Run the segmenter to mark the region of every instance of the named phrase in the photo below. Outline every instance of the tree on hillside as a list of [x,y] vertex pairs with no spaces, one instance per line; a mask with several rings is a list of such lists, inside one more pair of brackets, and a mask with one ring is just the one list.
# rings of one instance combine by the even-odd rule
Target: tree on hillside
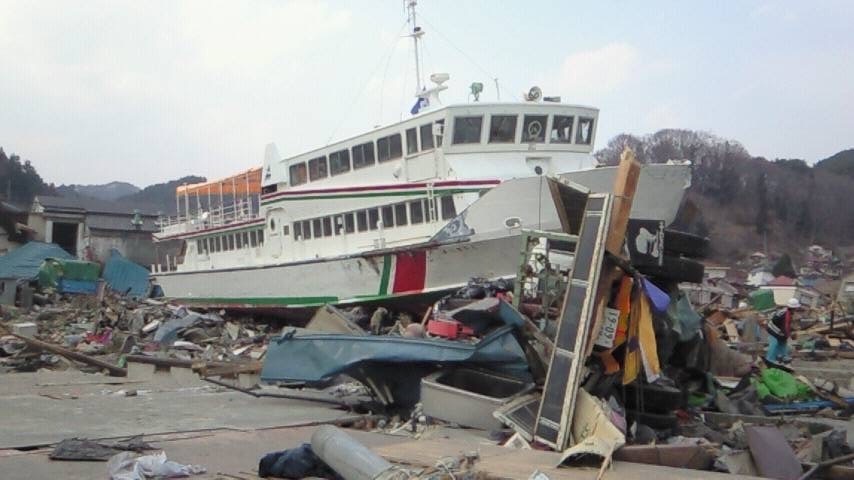
[[0,146],[0,196],[7,199],[11,203],[26,207],[30,205],[34,197],[39,194],[48,194],[53,193],[53,186],[45,183],[29,160],[22,162],[20,156],[16,155],[7,156]]
[[787,254],[783,254],[781,257],[772,268],[772,274],[776,277],[781,276],[785,276],[791,278],[798,278],[793,265],[791,257]]
[[757,190],[757,205],[758,203],[756,222],[756,232],[759,234],[765,234],[768,230],[767,226],[769,221],[768,214],[767,196],[766,175],[765,173],[761,173],[758,178],[756,190]]

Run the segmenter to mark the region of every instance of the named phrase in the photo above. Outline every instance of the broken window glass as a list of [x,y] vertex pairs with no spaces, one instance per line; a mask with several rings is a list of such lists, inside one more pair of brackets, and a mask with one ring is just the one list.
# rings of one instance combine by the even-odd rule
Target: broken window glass
[[553,123],[550,136],[550,143],[571,143],[572,139],[571,135],[574,121],[574,116],[555,115],[553,118]]
[[522,136],[522,143],[543,143],[545,139],[547,119],[547,115],[525,115],[524,118]]
[[482,120],[482,116],[462,116],[454,118],[453,144],[462,144],[479,143],[481,138]]
[[574,143],[588,145],[592,143],[593,127],[594,119],[587,117],[579,117],[578,125],[576,135],[576,142]]
[[517,115],[492,115],[491,119],[489,141],[491,143],[511,143],[515,142],[517,119]]

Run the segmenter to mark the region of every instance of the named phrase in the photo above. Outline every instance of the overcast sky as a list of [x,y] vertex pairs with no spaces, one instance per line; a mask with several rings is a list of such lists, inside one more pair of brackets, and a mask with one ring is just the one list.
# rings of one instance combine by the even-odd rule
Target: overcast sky
[[[403,1],[126,1],[120,0],[54,1],[0,1],[0,147],[31,160],[47,182],[98,183],[121,179],[141,186],[190,174],[218,177],[262,163],[265,144],[275,142],[285,157],[407,116],[415,86],[410,39],[400,37],[406,27]],[[486,87],[482,100],[496,99],[493,77],[499,78],[501,100],[518,99],[532,84],[567,101],[601,108],[597,149],[618,132],[644,134],[668,127],[699,129],[741,141],[753,155],[818,160],[854,144],[854,1],[633,2],[421,0],[418,8],[425,31],[425,71],[451,74],[444,103],[466,101],[469,83],[480,80]]]

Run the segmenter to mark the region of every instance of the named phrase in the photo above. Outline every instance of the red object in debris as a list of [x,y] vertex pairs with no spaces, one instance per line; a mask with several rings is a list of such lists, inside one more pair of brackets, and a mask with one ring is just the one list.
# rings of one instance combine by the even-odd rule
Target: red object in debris
[[450,339],[455,339],[461,336],[470,336],[474,334],[474,331],[469,327],[456,320],[434,319],[428,321],[427,326],[427,330],[429,334]]

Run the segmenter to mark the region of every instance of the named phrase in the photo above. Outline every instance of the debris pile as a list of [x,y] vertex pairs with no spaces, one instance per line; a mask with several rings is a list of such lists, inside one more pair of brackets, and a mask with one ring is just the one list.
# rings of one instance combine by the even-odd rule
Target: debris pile
[[41,303],[26,311],[12,307],[3,307],[0,328],[0,368],[6,371],[36,371],[40,369],[63,369],[79,364],[84,371],[106,370],[112,375],[124,376],[126,360],[141,357],[178,360],[190,363],[251,361],[263,358],[270,326],[254,322],[251,318],[235,317],[224,318],[222,313],[202,313],[152,299],[136,300],[109,293],[99,301],[96,296],[78,295],[62,295],[48,290]]

